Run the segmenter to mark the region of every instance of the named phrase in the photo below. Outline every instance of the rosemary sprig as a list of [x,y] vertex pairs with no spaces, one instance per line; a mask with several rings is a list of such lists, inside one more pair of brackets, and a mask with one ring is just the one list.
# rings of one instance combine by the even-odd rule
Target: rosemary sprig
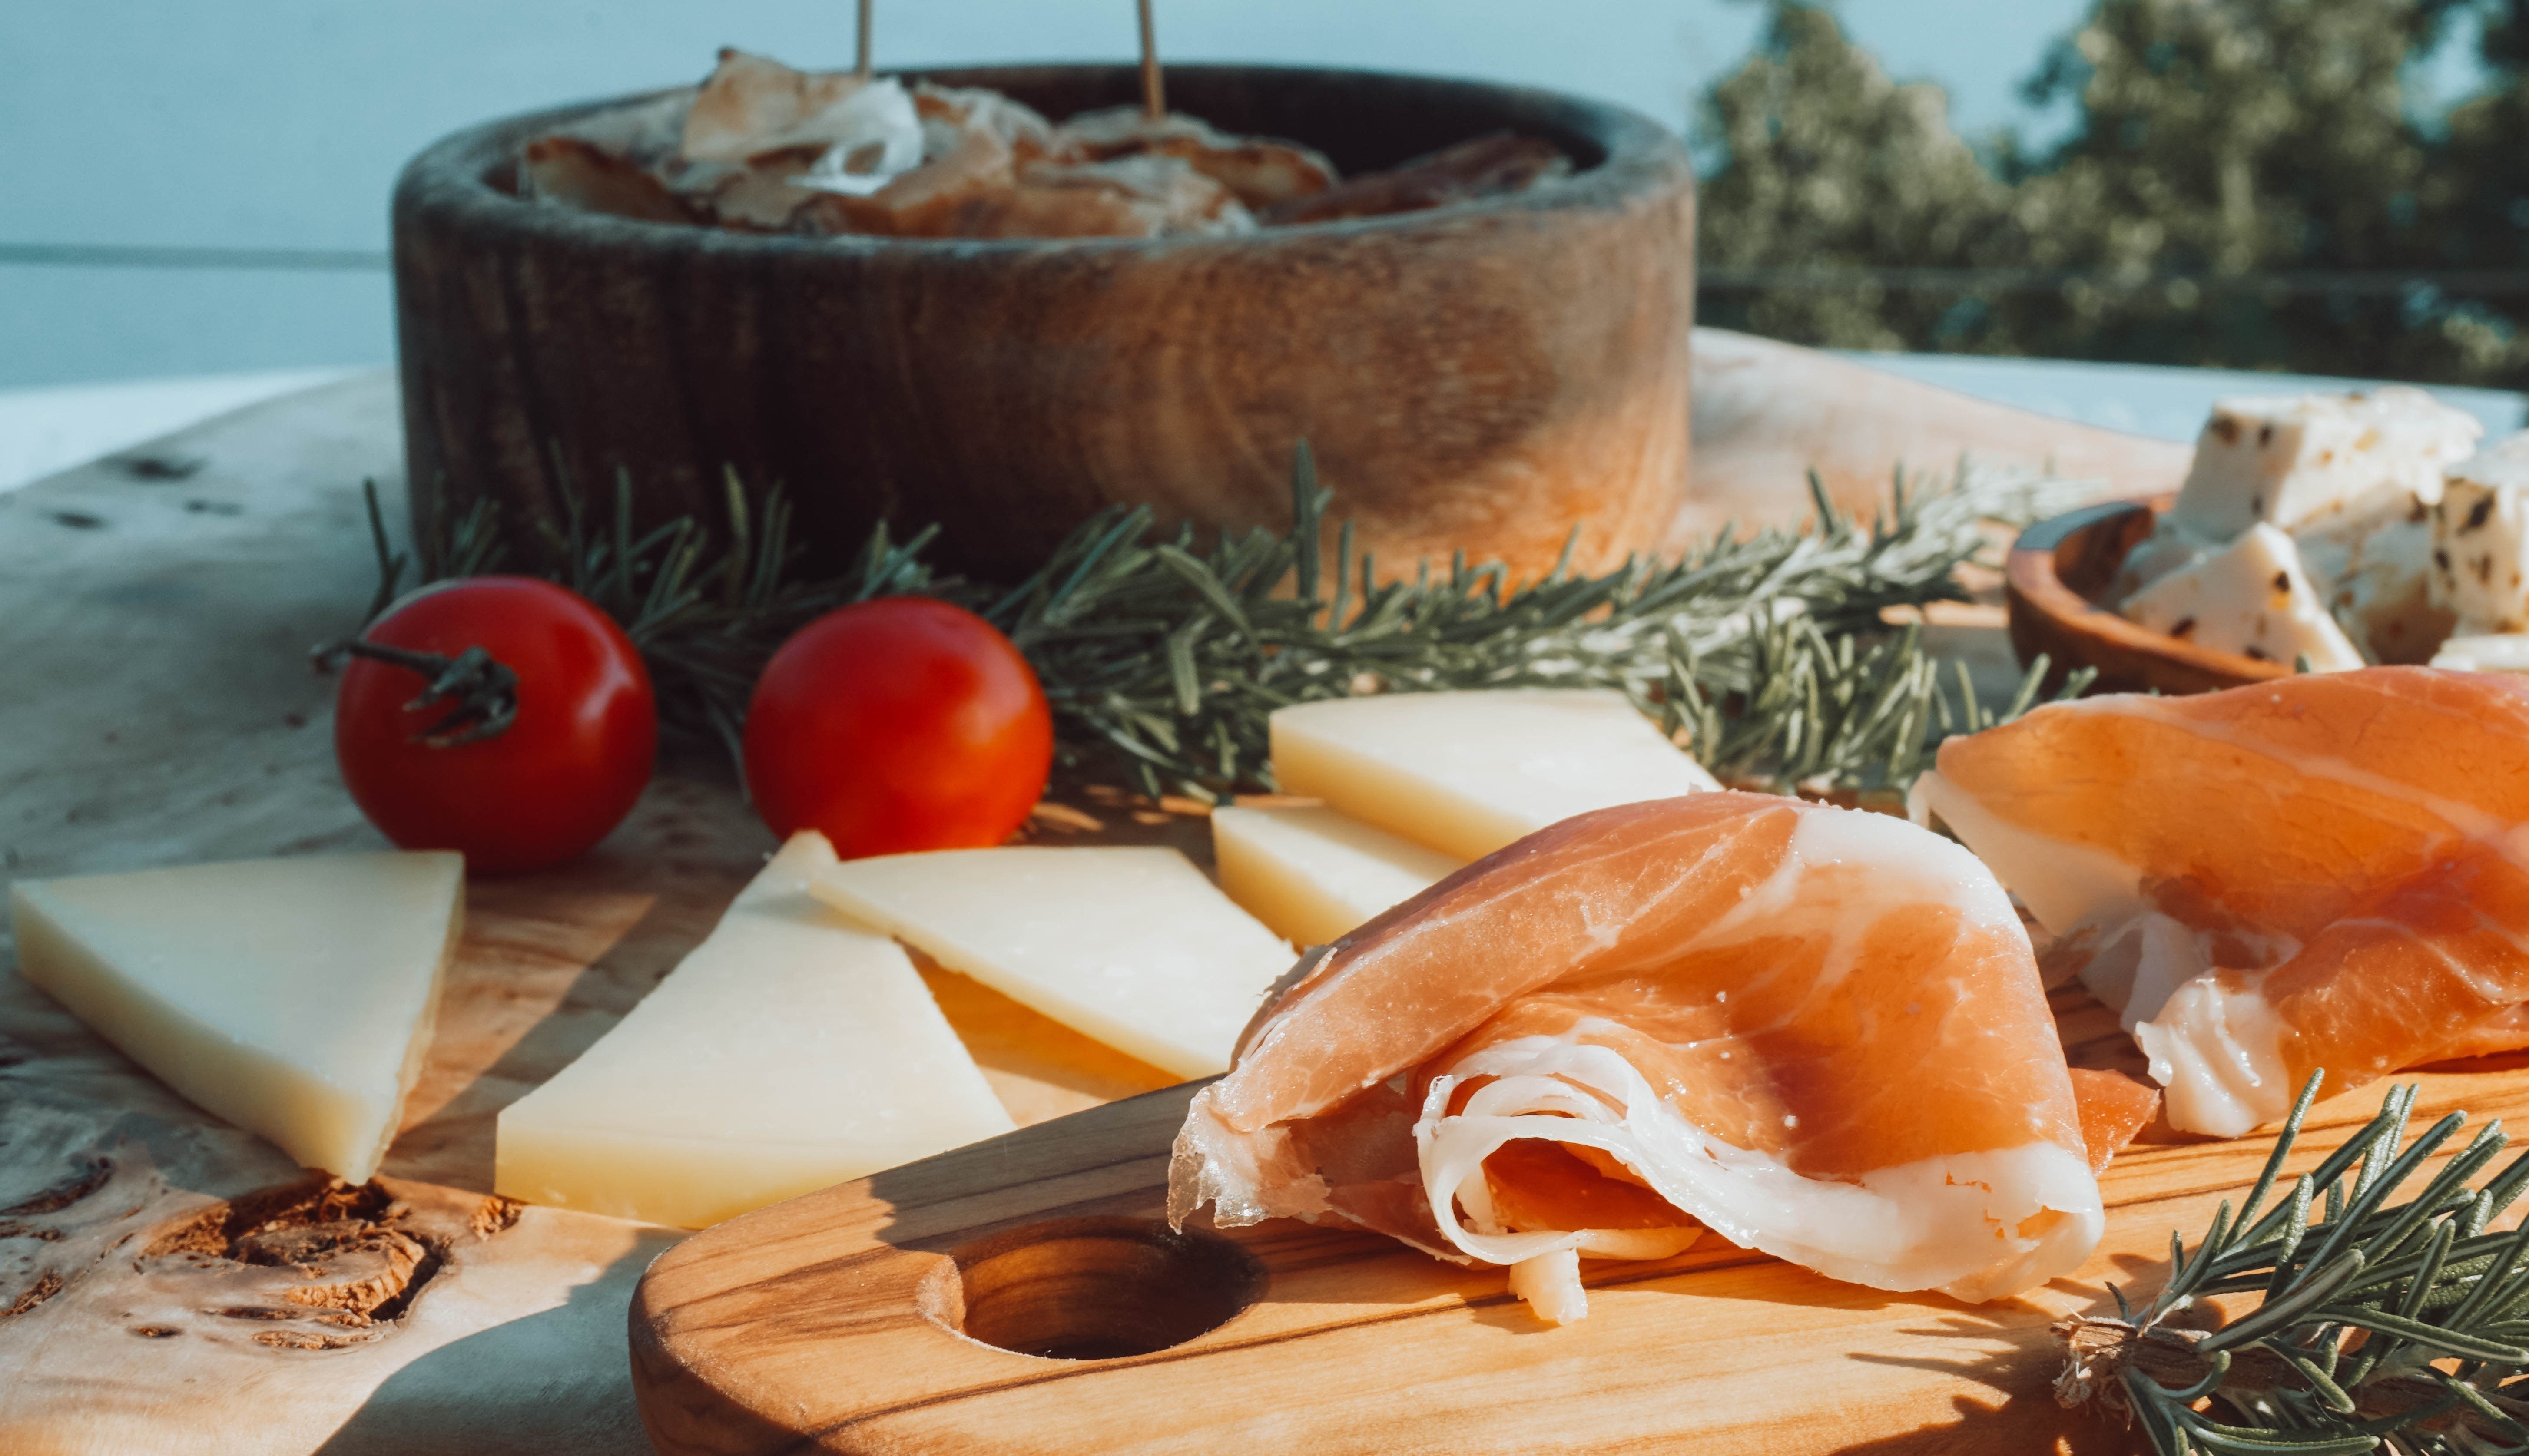
[[[1191,526],[1163,533],[1147,508],[1110,508],[1077,528],[1030,578],[1002,590],[936,573],[923,558],[932,529],[899,544],[881,525],[846,574],[804,575],[782,497],[726,483],[729,541],[719,547],[691,517],[636,535],[628,480],[619,475],[612,528],[591,527],[573,504],[564,530],[519,542],[488,502],[439,531],[423,558],[443,576],[501,569],[523,558],[615,615],[650,661],[669,723],[735,741],[747,694],[764,660],[797,625],[834,607],[878,596],[925,592],[967,604],[1008,632],[1036,669],[1055,714],[1064,757],[1118,771],[1146,791],[1205,797],[1271,785],[1266,718],[1285,704],[1367,692],[1531,686],[1609,686],[1623,691],[1718,774],[1749,786],[1849,794],[1903,790],[1939,735],[1990,723],[1962,668],[1950,684],[1912,627],[1885,626],[1882,611],[1963,598],[1957,568],[1983,557],[1986,521],[2034,518],[2074,499],[2075,482],[1970,470],[1921,489],[1898,472],[1888,507],[1866,523],[1837,508],[1812,476],[1816,522],[1808,531],[1722,529],[1672,565],[1638,558],[1601,576],[1555,570],[1514,588],[1506,566],[1466,562],[1387,583],[1342,522],[1327,553],[1328,505],[1305,445],[1294,458],[1292,531],[1221,532],[1206,549]],[[382,576],[392,584],[403,566],[377,530]],[[2025,679],[2008,717],[2034,701],[2044,664]]]
[[[2402,1204],[2388,1203],[2463,1125],[2465,1113],[2451,1112],[2400,1149],[2419,1089],[2393,1087],[2373,1121],[2267,1207],[2320,1083],[2315,1074],[2302,1091],[2259,1178],[2235,1213],[2226,1200],[2192,1253],[2172,1233],[2172,1275],[2138,1317],[2115,1286],[2119,1318],[2073,1317],[2054,1326],[2069,1354],[2055,1393],[2066,1407],[2094,1406],[2139,1423],[2159,1456],[2194,1453],[2355,1453],[2384,1448],[2403,1456],[2482,1456],[2529,1449],[2529,1224],[2509,1233],[2487,1230],[2529,1185],[2529,1155],[2514,1159],[2481,1186],[2469,1186],[2508,1142],[2491,1122]],[[2255,1293],[2258,1307],[2212,1331],[2175,1326],[2172,1319],[2213,1295]]]
[[[921,556],[938,532],[934,525],[899,543],[881,522],[844,574],[807,578],[797,570],[802,550],[790,539],[790,510],[780,490],[752,497],[732,471],[724,477],[730,541],[715,550],[709,531],[689,515],[636,536],[629,477],[619,472],[613,520],[603,528],[587,522],[576,492],[565,489],[565,526],[524,541],[512,538],[494,501],[483,499],[456,520],[438,522],[423,570],[433,580],[519,569],[567,585],[613,617],[640,650],[657,685],[663,720],[673,728],[719,737],[735,755],[747,698],[766,659],[798,627],[834,607],[877,597],[911,594],[944,595],[972,606],[977,593],[936,575]],[[407,559],[390,549],[373,481],[364,484],[382,583],[368,620],[390,605]]]

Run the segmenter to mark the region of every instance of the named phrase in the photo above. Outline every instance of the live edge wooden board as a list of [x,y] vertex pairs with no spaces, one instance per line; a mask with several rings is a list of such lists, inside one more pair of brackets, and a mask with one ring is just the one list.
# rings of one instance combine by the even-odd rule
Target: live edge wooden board
[[[1675,1452],[2114,1452],[2134,1449],[2134,1433],[2056,1406],[2049,1385],[2061,1363],[2050,1321],[2109,1305],[2107,1280],[2149,1288],[2166,1273],[2170,1230],[2201,1233],[2219,1200],[2244,1192],[2268,1150],[2260,1139],[2136,1147],[2106,1171],[2109,1235],[2085,1268],[2016,1300],[1982,1306],[1852,1287],[1715,1241],[1663,1264],[1584,1263],[1591,1315],[1561,1329],[1539,1325],[1505,1288],[1502,1272],[1446,1266],[1382,1238],[1279,1221],[1224,1232],[1199,1226],[1173,1237],[1162,1220],[1168,1149],[1193,1085],[1100,1107],[747,1215],[691,1238],[652,1264],[630,1312],[633,1377],[645,1427],[662,1456],[770,1456],[774,1453]],[[2529,1072],[2478,1069],[2423,1073],[2418,1127],[2453,1107],[2517,1120],[2529,1111]],[[2377,1110],[2378,1087],[2322,1103],[2291,1164],[2305,1170]],[[2075,1059],[2096,1059],[2113,1025],[2085,997],[2059,995]]]
[[[624,1347],[635,1280],[676,1232],[492,1196],[493,1117],[611,1027],[702,935],[772,843],[710,760],[666,765],[639,812],[598,856],[558,874],[469,887],[469,930],[423,1079],[378,1189],[333,1199],[273,1149],[176,1099],[15,976],[0,933],[0,1451],[10,1456],[635,1456],[646,1448]],[[1341,1414],[1385,1450],[1476,1449],[1490,1440],[1617,1448],[1692,1429],[1696,1449],[1838,1450],[1860,1401],[1872,1431],[1914,1430],[1913,1449],[1959,1449],[1960,1430],[2013,1451],[2066,1426],[2041,1399],[2044,1361],[1993,1362],[2039,1345],[2040,1314],[1881,1299],[1715,1249],[1656,1271],[1661,1289],[1605,1288],[1587,1325],[1540,1334],[1497,1284],[1340,1235],[1262,1229],[1260,1301],[1203,1339],[1155,1356],[1074,1366],[1004,1354],[886,1317],[956,1357],[907,1363],[847,1338],[809,1346],[854,1279],[812,1281],[794,1323],[732,1293],[816,1243],[927,1262],[1071,1208],[1148,1219],[1172,1110],[1147,1102],[967,1154],[929,1194],[906,1193],[906,1172],[735,1227],[662,1273],[733,1321],[788,1371],[868,1366],[864,1394],[802,1387],[803,1415],[718,1420],[705,1399],[671,1450],[799,1439],[850,1448],[1129,1448],[1134,1380],[1178,1379],[1174,1427],[1241,1429],[1289,1450]],[[0,694],[0,888],[13,879],[375,845],[330,766],[330,682],[305,671],[304,649],[355,620],[375,582],[356,485],[377,474],[400,516],[394,377],[380,373],[249,410],[0,498],[0,614],[11,674]],[[1867,504],[1895,459],[1944,466],[1962,450],[2095,475],[2116,495],[2169,489],[2185,449],[2042,421],[1790,347],[1705,331],[1696,336],[1696,499],[1678,530],[1804,515],[1803,462],[1852,504]],[[1137,1064],[1105,1064],[969,983],[943,977],[934,989],[1022,1123],[1157,1086]],[[780,1384],[724,1344],[705,1354],[689,1313],[643,1345],[648,1372],[688,1353],[708,1378],[682,1391],[762,1395]],[[1041,822],[1046,835],[1206,844],[1201,821],[1097,804]],[[846,1404],[914,1368],[964,1373],[934,1393],[938,1427]],[[970,1329],[1038,1305],[961,1283]],[[713,1253],[776,1225],[820,1231],[767,1245],[760,1266]],[[1138,1372],[1259,1372],[1281,1405],[1215,1379]],[[1264,1329],[1325,1329],[1267,1360]],[[952,1179],[1001,1181],[997,1199],[958,1201]],[[310,1261],[302,1230],[343,1234],[336,1252]],[[431,1256],[397,1272],[394,1234]],[[2164,1218],[2120,1234],[2149,1252]],[[1663,1322],[1640,1325],[1632,1305],[1651,1293]],[[979,1440],[966,1435],[989,1409],[1010,1417]],[[1100,1281],[1107,1311],[1135,1282]],[[1646,1329],[1674,1358],[1619,1336]]]

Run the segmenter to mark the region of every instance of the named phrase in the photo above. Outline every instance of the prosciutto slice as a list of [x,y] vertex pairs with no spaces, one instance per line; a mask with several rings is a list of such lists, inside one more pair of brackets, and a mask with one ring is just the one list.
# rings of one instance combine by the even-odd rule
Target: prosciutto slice
[[2165,1087],[2171,1123],[2182,1129],[2235,1137],[2283,1115],[2308,1075],[2324,1070],[2330,1092],[2345,1091],[2411,1064],[2529,1046],[2529,678],[2394,667],[2310,674],[2191,697],[2107,696],[2042,708],[2013,724],[1948,742],[1913,793],[1918,818],[1938,818],[1973,849],[2082,962],[2082,980],[2125,1019]]
[[1958,845],[1891,817],[1726,790],[1599,810],[1555,824],[1465,868],[1302,962],[1248,1028],[1231,1073],[1196,1097],[1174,1150],[1169,1211],[1179,1222],[1208,1203],[1222,1225],[1287,1216],[1373,1228],[1446,1260],[1511,1267],[1513,1286],[1550,1321],[1583,1314],[1578,1259],[1663,1259],[1708,1230],[1841,1279],[1890,1290],[1940,1289],[1966,1301],[2002,1298],[2076,1267],[2096,1243],[2104,1222],[2080,1117],[2024,929],[1993,875]]

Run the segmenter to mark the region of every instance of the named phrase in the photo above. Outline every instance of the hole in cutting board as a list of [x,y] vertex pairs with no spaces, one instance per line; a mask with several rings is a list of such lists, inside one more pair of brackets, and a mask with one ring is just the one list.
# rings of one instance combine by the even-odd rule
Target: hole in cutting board
[[1024,1355],[1060,1360],[1100,1360],[1148,1354],[1186,1342],[1224,1323],[1257,1300],[1265,1282],[1262,1265],[1241,1246],[1216,1236],[1172,1231],[1163,1220],[1103,1217],[1055,1220],[1017,1228],[957,1249],[924,1285],[920,1303],[927,1318],[980,1342]]

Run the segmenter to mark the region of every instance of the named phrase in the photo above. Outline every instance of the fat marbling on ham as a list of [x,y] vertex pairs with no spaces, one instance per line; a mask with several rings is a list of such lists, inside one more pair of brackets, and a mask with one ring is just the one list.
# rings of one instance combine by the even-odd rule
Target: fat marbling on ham
[[1585,1314],[1577,1260],[1667,1258],[1706,1229],[1843,1280],[1893,1290],[1940,1289],[1966,1301],[2004,1297],[2075,1267],[2099,1240],[2104,1218],[2070,1077],[2022,924],[1993,875],[1958,845],[1894,818],[1764,795],[1721,791],[1594,810],[1544,829],[1456,873],[1304,961],[1249,1027],[1232,1072],[1197,1096],[1174,1150],[1169,1211],[1180,1222],[1207,1203],[1224,1226],[1285,1216],[1362,1225],[1458,1263],[1510,1266],[1513,1286],[1549,1321]]

